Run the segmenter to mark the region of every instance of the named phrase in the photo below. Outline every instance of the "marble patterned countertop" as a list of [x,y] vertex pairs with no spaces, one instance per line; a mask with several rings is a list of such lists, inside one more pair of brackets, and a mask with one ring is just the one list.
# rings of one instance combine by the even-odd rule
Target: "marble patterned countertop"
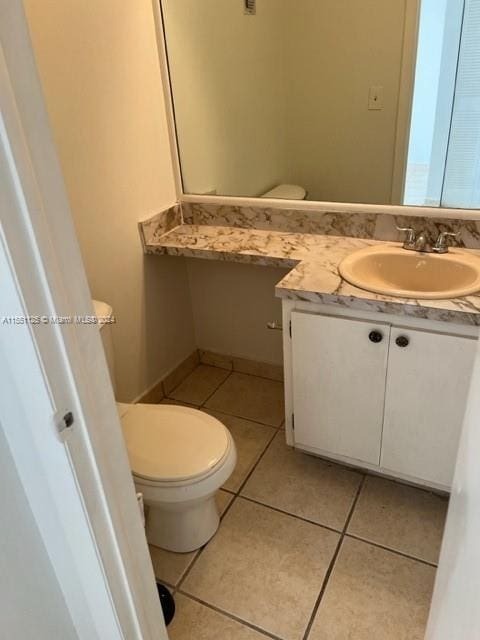
[[[185,224],[178,220],[170,220],[170,229],[157,225],[148,232],[144,228],[142,237],[146,253],[193,257],[289,268],[289,272],[276,286],[276,295],[281,298],[335,305],[360,310],[393,314],[439,321],[480,326],[480,295],[444,300],[425,300],[400,298],[378,294],[352,286],[338,275],[338,266],[344,257],[358,249],[374,245],[385,244],[385,240],[378,240],[336,235],[324,235],[316,233],[297,233],[274,230],[203,224]],[[148,221],[140,224],[148,225]]]

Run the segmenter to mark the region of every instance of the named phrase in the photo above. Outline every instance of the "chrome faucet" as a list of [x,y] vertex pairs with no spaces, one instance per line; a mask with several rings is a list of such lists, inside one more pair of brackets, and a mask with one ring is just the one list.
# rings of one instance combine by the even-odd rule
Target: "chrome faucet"
[[444,232],[440,232],[433,246],[429,241],[424,231],[417,235],[413,228],[409,227],[405,228],[397,227],[397,230],[407,234],[402,247],[407,250],[416,251],[424,253],[432,253],[443,254],[449,251],[447,241],[448,237],[457,238],[460,233]]
[[413,250],[420,252],[427,253],[432,252],[432,247],[426,236],[427,235],[423,232],[416,237]]
[[452,238],[458,238],[459,233],[447,232],[441,232],[438,237],[432,250],[436,253],[441,254],[447,253],[449,250],[447,242],[447,238],[451,237]]
[[405,240],[403,244],[403,248],[409,250],[416,250],[415,247],[416,237],[416,233],[414,229],[410,227],[403,228],[396,226],[397,230],[401,232],[405,232],[407,234]]

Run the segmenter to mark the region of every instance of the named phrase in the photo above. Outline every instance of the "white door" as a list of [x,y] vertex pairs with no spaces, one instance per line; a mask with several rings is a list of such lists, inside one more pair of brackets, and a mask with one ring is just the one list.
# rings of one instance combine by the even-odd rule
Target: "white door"
[[476,342],[474,338],[463,337],[392,327],[386,394],[381,466],[386,469],[447,487],[451,486],[458,444],[473,364]]
[[480,609],[479,605],[480,581],[480,469],[479,461],[480,441],[479,421],[480,417],[480,345],[477,345],[473,374],[459,448],[446,526],[442,546],[435,588],[426,636],[425,640],[477,640],[480,636]]
[[293,399],[294,413],[294,442],[298,447],[379,465],[390,325],[381,323],[296,312],[292,312]]

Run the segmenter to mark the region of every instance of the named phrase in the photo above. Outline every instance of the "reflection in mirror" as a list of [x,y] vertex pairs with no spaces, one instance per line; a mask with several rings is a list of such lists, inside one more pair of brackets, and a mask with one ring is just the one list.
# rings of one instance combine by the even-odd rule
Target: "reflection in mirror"
[[162,0],[166,39],[184,189],[185,193],[365,203],[480,208],[480,0],[295,0]]

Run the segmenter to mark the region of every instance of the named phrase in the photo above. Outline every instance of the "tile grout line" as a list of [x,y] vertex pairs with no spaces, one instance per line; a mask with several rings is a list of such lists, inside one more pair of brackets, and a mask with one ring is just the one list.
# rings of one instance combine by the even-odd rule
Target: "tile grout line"
[[[189,565],[181,576],[177,584],[173,588],[171,592],[173,596],[178,592],[181,586],[189,574],[198,559],[208,544],[208,541],[196,554]],[[199,411],[205,404],[232,375],[233,371],[230,371],[227,376],[223,379],[200,405],[196,407]],[[235,496],[220,517],[220,522],[229,510],[235,500]],[[195,371],[201,363],[199,363],[189,375]],[[188,377],[187,375],[182,382]],[[173,397],[172,400],[176,400]]]
[[[232,369],[226,369],[212,365],[203,365],[229,372],[226,378],[219,383],[203,402],[199,404],[195,404],[185,401],[178,400],[169,394],[165,394],[163,400],[171,400],[177,402],[183,403],[199,410],[204,408],[209,409],[209,407],[204,406],[227,381],[234,373],[241,373],[235,371]],[[243,416],[230,413],[214,409],[210,409],[211,410],[228,416],[250,421],[256,424],[269,427],[280,431],[285,423],[285,418],[283,418],[279,426],[269,424]],[[200,363],[197,367],[184,378],[182,380],[170,393],[174,392],[202,363]],[[243,374],[253,377],[257,377],[282,384],[284,382],[251,374]]]
[[305,518],[273,506],[262,502],[244,495],[238,495],[237,497],[241,499],[263,507],[275,512],[294,518],[302,522],[313,525],[337,534],[343,535],[343,529],[335,529],[334,527]]
[[[220,519],[222,521],[223,519],[230,510],[238,497],[240,492],[248,480],[255,470],[261,459],[262,459],[276,435],[276,431],[272,436],[265,448],[252,468],[236,493],[233,493],[233,498],[228,506],[227,506]],[[208,545],[210,541],[199,550],[199,551],[180,579],[175,589],[174,593],[178,592],[204,550]]]
[[[274,428],[275,430],[265,448],[243,482],[240,486],[237,492],[227,491],[234,496],[230,503],[220,517],[221,522],[228,512],[232,507],[244,485],[255,470],[258,464],[263,457],[279,430]],[[198,552],[179,580],[176,586],[173,588],[172,595],[178,592],[181,593],[180,589],[195,565],[198,559],[208,545],[208,541]],[[205,406],[205,404],[231,376],[233,372],[233,369],[227,376],[204,401],[198,408],[199,409]],[[219,412],[227,416],[231,415],[223,412]],[[262,425],[271,427],[271,425]]]
[[347,517],[334,553],[327,570],[318,596],[312,611],[310,618],[303,636],[303,640],[308,640],[314,622],[322,600],[325,593],[337,559],[346,533],[358,501],[361,492],[365,484],[366,476],[364,475],[361,480],[351,507]]
[[[226,377],[222,381],[217,384],[212,392],[199,404],[186,401],[178,400],[174,397],[169,394],[165,395],[164,399],[170,400],[192,406],[192,408],[199,410],[205,406],[205,404],[220,388],[231,376],[233,372],[230,371]],[[170,393],[172,393],[191,375],[198,369],[199,364],[190,374],[183,379],[181,383],[174,388]],[[223,368],[222,371],[226,371]]]
[[193,374],[193,373],[198,367],[201,363],[199,358],[197,363],[192,370],[182,377],[182,379],[171,389],[170,390],[168,394],[165,391],[164,385],[164,381],[162,381],[162,389],[164,396],[164,398],[168,398],[169,394],[174,392],[189,376]]
[[267,380],[284,384],[284,377],[280,380],[276,378],[272,378],[264,375],[260,375],[255,373],[249,373],[244,371],[238,370],[232,367],[231,369],[217,365],[212,364],[203,362],[200,359],[199,365],[208,366],[217,368],[239,374],[248,376],[261,378]]
[[199,409],[204,408],[206,404],[227,381],[232,375],[234,371],[230,371],[226,377],[216,386],[213,392],[209,394],[207,398],[200,404]]
[[[210,539],[204,546],[199,549],[189,565],[181,576],[177,584],[174,588],[173,595],[180,591],[181,587],[192,570],[197,561],[201,555],[207,547],[210,541]],[[220,517],[220,521],[219,526],[220,527],[222,521],[232,506],[235,501],[237,496],[234,494],[233,498]],[[211,539],[215,536],[217,532],[216,531],[214,535]]]
[[[204,409],[225,415],[229,417],[240,419],[250,422],[257,426],[268,427],[277,431],[283,431],[284,421],[283,419],[279,427],[277,426],[256,420],[232,413],[227,413],[224,409],[223,411],[207,407],[204,404],[200,405],[194,405],[185,401],[179,401],[174,398],[165,396],[163,400],[170,400],[198,410]],[[351,468],[339,463],[336,463],[325,458],[325,460],[343,468]],[[211,396],[210,396],[204,401],[206,402],[218,391],[220,387],[218,387]],[[361,468],[351,467],[353,470]],[[224,382],[226,382],[226,378]],[[222,386],[222,382],[220,386]]]
[[194,601],[246,627],[251,629],[263,635],[264,636],[273,640],[284,640],[284,639],[266,630],[240,618],[235,615],[205,601],[184,591],[177,589],[177,592],[181,595]]
[[351,533],[345,533],[344,537],[350,538],[354,540],[368,544],[375,547],[386,551],[407,559],[423,564],[436,569],[438,568],[438,564],[415,556],[410,555],[407,553],[400,551],[370,540]]
[[306,523],[311,524],[316,526],[341,535],[344,537],[351,538],[364,543],[384,550],[396,555],[430,566],[434,568],[438,568],[438,564],[387,546],[348,532],[343,533],[343,529],[337,529],[324,523],[315,521],[292,513],[271,505],[249,497],[239,493],[236,497],[237,497],[249,502],[253,503],[284,515],[289,516]]
[[[232,413],[227,413],[224,409],[223,411],[207,407],[203,405],[198,408],[204,408],[208,410],[223,414],[224,415],[235,418],[248,421],[258,426],[268,427],[276,430],[281,432],[284,421],[283,419],[280,426],[277,426],[256,420]],[[209,400],[211,396],[205,401],[206,402]]]
[[[280,430],[285,420],[285,418],[282,419],[280,426],[270,425],[272,424],[263,423],[257,420],[252,420],[243,416],[238,415],[217,410],[206,407],[206,404],[215,394],[228,380],[234,373],[240,373],[233,370],[228,370],[216,367],[229,372],[227,376],[215,389],[204,401],[203,403],[198,406],[198,410],[203,408],[218,412],[228,416],[250,421],[263,426],[267,426],[275,429]],[[270,378],[264,378],[261,376],[257,376],[253,374],[242,374],[244,375],[248,375],[252,377],[257,377],[275,382],[279,382]],[[213,366],[212,364],[207,366]],[[284,382],[280,382],[282,384]]]
[[236,497],[240,497],[240,495],[250,478],[256,470],[259,464],[267,452],[274,440],[278,433],[279,432],[275,432],[270,438],[257,460],[252,467],[252,468],[248,473],[245,478],[242,482],[237,492],[235,493]]

